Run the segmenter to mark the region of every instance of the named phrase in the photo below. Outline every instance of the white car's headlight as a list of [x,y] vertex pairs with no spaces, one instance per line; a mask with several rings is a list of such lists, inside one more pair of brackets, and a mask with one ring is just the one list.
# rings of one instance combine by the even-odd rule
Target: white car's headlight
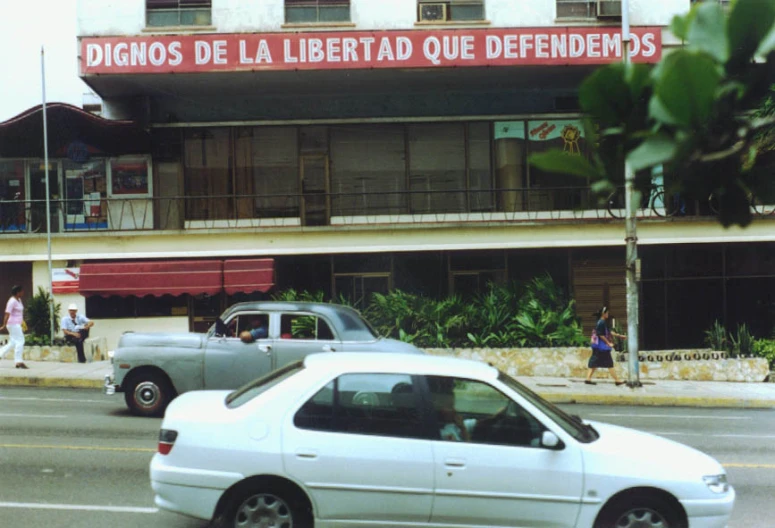
[[718,475],[703,476],[703,480],[711,491],[718,494],[725,493],[729,490],[729,487],[726,474],[720,474]]

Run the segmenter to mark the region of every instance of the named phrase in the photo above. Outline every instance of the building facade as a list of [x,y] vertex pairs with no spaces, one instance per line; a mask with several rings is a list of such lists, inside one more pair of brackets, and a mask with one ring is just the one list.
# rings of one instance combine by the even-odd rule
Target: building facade
[[[114,121],[129,122],[149,136],[147,150],[97,149],[75,133],[63,140],[50,174],[63,192],[51,192],[56,220],[52,225],[55,268],[82,272],[78,293],[69,293],[110,332],[151,328],[203,329],[225,305],[277,289],[318,290],[360,302],[370,294],[396,288],[437,296],[476,293],[488,283],[530,278],[548,271],[574,297],[586,325],[601,305],[611,306],[621,325],[625,323],[623,219],[617,206],[601,205],[584,180],[540,171],[526,163],[530,154],[555,147],[583,157],[588,151],[577,100],[578,84],[599,65],[621,60],[621,4],[613,0],[261,0],[79,0],[80,76],[103,100],[103,115]],[[759,333],[770,333],[775,314],[775,217],[760,216],[745,230],[721,228],[713,216],[712,203],[684,203],[679,213],[669,217],[659,195],[638,210],[644,347],[653,349],[697,345],[712,321],[747,322]],[[689,0],[631,0],[632,60],[652,64],[680,43],[666,30],[673,16],[689,9]],[[47,284],[46,239],[23,215],[1,232],[6,276],[30,276],[29,284]],[[25,189],[26,211],[38,210],[40,153],[0,152],[0,191],[14,181]],[[170,260],[221,276],[221,284],[185,283],[197,273],[171,279]],[[664,184],[664,177],[655,173],[654,185]],[[238,275],[256,280],[228,282]]]

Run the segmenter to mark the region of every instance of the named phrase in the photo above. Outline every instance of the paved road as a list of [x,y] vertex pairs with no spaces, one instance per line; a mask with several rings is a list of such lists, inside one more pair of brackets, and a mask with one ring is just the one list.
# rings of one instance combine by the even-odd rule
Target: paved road
[[[105,398],[98,391],[21,388],[1,388],[0,396],[0,526],[38,527],[121,528],[205,528],[206,523],[155,510],[148,480],[148,464],[156,446],[159,420],[136,418],[128,415],[120,398]],[[569,405],[566,409],[587,419],[610,422],[660,434],[703,450],[724,463],[738,492],[738,501],[730,528],[769,528],[775,515],[775,447],[775,410],[722,410]]]

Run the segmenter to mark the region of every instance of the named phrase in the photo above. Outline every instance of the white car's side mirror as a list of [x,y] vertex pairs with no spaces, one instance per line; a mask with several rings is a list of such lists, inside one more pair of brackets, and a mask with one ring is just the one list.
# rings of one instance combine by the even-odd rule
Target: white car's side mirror
[[556,434],[550,431],[543,431],[541,439],[541,446],[547,448],[551,449],[555,449],[559,447],[561,443],[559,438],[556,435]]

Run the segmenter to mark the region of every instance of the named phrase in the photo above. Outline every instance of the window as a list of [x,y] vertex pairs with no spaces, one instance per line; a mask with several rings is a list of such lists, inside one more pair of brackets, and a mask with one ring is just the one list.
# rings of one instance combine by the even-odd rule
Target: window
[[211,0],[146,0],[146,24],[150,27],[179,26],[209,26],[211,23]]
[[285,17],[286,23],[294,23],[298,24],[311,23],[344,22],[350,22],[350,0],[285,0]]
[[402,125],[371,125],[367,126],[347,125],[331,127],[330,142],[333,191],[332,206],[334,216],[350,216],[368,214],[393,214],[405,212],[406,186],[406,159],[404,129]]
[[324,320],[317,316],[304,314],[282,314],[281,319],[281,338],[286,339],[315,340],[335,340],[334,335],[329,326]]
[[408,142],[410,173],[411,213],[457,213],[464,212],[466,199],[466,154],[464,126],[460,124],[419,124],[408,126]]
[[227,329],[226,334],[227,337],[239,337],[241,332],[246,331],[250,331],[262,327],[266,330],[266,334],[268,334],[269,324],[269,315],[264,313],[241,313],[230,320],[226,325]]
[[597,2],[593,0],[556,0],[557,14],[557,18],[595,18],[597,14]]
[[513,401],[491,386],[481,382],[463,379],[437,376],[426,376],[430,394],[430,398],[436,423],[435,431],[437,438],[445,441],[468,442],[495,445],[508,445],[526,447],[540,447],[542,433],[545,429],[540,422]]
[[26,230],[25,207],[25,188],[24,161],[0,161],[0,233],[7,232],[22,232]]
[[327,385],[300,408],[293,421],[298,428],[345,433],[413,438],[425,438],[418,402],[418,397],[411,377],[407,375],[383,374],[348,374],[340,377]]
[[483,0],[448,0],[444,1],[432,0],[419,0],[418,5],[418,20],[422,22],[470,21],[484,20],[484,4]]
[[391,273],[365,273],[363,274],[335,274],[335,291],[337,295],[346,298],[355,307],[359,309],[364,308],[368,305],[374,293],[387,294],[390,290]]

